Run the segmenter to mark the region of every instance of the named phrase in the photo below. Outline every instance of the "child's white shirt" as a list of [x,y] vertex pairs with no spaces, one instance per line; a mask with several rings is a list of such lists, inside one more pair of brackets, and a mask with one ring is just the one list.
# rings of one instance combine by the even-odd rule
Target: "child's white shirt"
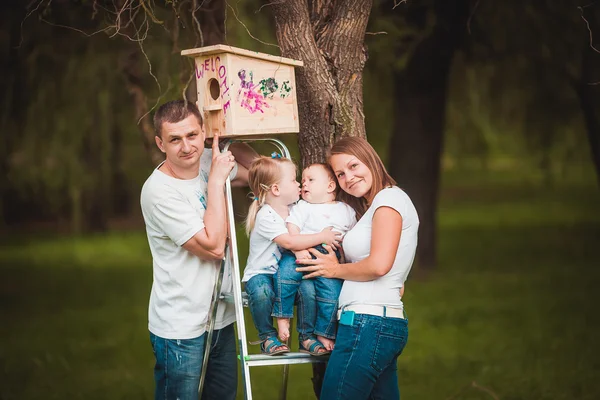
[[312,204],[301,199],[297,204],[293,206],[286,221],[299,227],[301,234],[312,234],[321,232],[324,229],[331,226],[333,230],[343,235],[353,227],[356,223],[356,215],[354,209],[345,203],[337,201],[332,203]]
[[273,240],[280,235],[288,233],[284,219],[269,205],[265,204],[260,209],[257,214],[254,227],[250,235],[249,248],[249,254],[242,282],[246,282],[255,275],[262,274],[274,274],[278,268],[278,263],[281,258],[281,253],[277,245]]

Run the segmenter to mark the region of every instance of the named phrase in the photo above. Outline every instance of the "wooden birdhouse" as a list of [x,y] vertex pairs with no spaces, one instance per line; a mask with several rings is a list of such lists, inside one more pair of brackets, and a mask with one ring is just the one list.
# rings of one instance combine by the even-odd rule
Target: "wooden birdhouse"
[[204,118],[204,125],[207,137],[213,137],[216,132],[222,137],[267,135],[271,134],[299,132],[298,112],[294,66],[303,66],[303,62],[287,58],[260,53],[224,45],[215,45],[206,47],[183,50],[182,55],[194,58],[198,96],[197,105]]

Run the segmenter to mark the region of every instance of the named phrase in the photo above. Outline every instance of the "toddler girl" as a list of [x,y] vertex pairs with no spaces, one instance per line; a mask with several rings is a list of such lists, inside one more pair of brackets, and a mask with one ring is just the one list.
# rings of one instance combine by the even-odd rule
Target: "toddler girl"
[[[289,352],[289,347],[277,338],[277,332],[273,326],[272,316],[274,299],[274,275],[278,268],[278,264],[282,256],[278,246],[293,251],[303,250],[321,243],[332,244],[341,238],[329,228],[307,235],[291,235],[286,228],[285,220],[289,215],[289,207],[299,199],[300,189],[296,177],[296,167],[291,160],[276,155],[271,157],[259,157],[252,164],[249,170],[249,185],[255,197],[250,207],[246,223],[246,231],[250,235],[249,254],[242,281],[249,299],[249,308],[261,342],[261,353],[272,355]],[[316,341],[310,328],[312,316],[299,315],[299,335],[301,349],[309,347]],[[310,307],[299,307],[299,312],[310,312]]]

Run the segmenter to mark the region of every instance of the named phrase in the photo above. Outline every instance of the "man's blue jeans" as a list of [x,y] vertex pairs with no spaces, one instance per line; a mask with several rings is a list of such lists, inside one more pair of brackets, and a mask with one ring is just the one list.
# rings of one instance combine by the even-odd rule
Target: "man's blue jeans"
[[[272,314],[275,297],[274,284],[274,278],[272,274],[260,274],[252,277],[245,284],[245,290],[248,295],[250,311],[260,339],[265,340],[270,337],[277,336],[277,332],[273,325],[273,321]],[[299,335],[299,340],[303,341],[310,338],[314,338],[316,313],[315,288],[313,282],[305,281],[300,284],[299,289],[295,295],[298,309],[298,319],[297,328]]]
[[[317,307],[314,334],[332,339],[335,339],[337,326],[337,308],[339,295],[343,284],[343,280],[318,277],[313,280]],[[293,315],[293,310],[294,298],[301,282],[303,282],[303,273],[296,271],[297,264],[295,263],[296,259],[292,252],[284,251],[279,262],[279,268],[275,275],[275,301],[272,316],[280,318],[291,318]],[[314,248],[323,253],[328,253],[321,245]],[[339,253],[336,253],[339,259]]]
[[[150,339],[156,361],[154,371],[156,400],[197,400],[206,338],[206,333],[199,337],[191,339],[165,339],[150,333]],[[235,400],[237,388],[237,371],[238,367],[235,344],[234,328],[232,324],[224,328],[213,332],[211,353],[209,358],[203,391],[202,399],[229,400]]]
[[352,325],[339,325],[337,338],[327,366],[320,398],[329,400],[346,399],[358,400],[360,399],[383,400],[400,399],[397,377],[397,359],[405,347],[408,337],[408,323],[407,319],[381,317],[364,314],[356,314]]

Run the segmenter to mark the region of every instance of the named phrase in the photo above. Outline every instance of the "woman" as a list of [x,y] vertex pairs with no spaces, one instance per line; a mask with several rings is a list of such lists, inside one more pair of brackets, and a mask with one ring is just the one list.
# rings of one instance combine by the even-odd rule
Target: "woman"
[[365,139],[350,137],[338,141],[331,149],[329,162],[333,169],[341,189],[339,199],[351,205],[355,210],[360,221],[344,236],[343,247],[347,263],[340,264],[332,250],[326,256],[313,249],[309,250],[317,259],[300,259],[296,263],[306,265],[296,270],[307,273],[304,278],[322,277],[345,279],[339,299],[338,319],[339,323],[337,338],[326,370],[321,395],[321,399],[399,399],[396,362],[406,343],[408,335],[408,327],[401,299],[401,292],[415,256],[419,220],[414,206],[408,196],[397,187],[377,154]]

